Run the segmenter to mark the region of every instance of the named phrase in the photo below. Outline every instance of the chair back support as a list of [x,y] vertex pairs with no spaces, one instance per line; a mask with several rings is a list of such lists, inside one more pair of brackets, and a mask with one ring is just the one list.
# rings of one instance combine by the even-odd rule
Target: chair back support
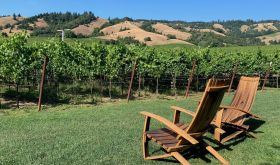
[[257,91],[259,83],[259,77],[241,77],[239,84],[233,99],[231,105],[232,106],[245,110],[249,112],[251,110]]
[[[244,110],[245,111],[250,112],[251,109],[255,99],[259,83],[260,78],[258,77],[243,77],[245,76],[241,77],[241,78],[234,96],[230,106],[233,107]],[[245,118],[243,118],[244,114],[243,112],[230,110],[225,110],[224,113],[223,117],[223,121],[229,122],[233,122],[236,124],[243,124],[243,122]]]
[[210,125],[218,110],[222,100],[225,92],[228,87],[228,81],[222,80],[220,80],[210,79],[207,84],[205,91],[200,102],[195,115],[187,130],[186,129],[187,133],[203,133],[207,131]]

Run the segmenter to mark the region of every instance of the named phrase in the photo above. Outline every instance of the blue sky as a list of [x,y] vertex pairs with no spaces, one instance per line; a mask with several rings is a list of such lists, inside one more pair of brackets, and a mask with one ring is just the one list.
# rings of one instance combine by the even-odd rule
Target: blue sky
[[30,16],[45,12],[63,12],[68,11],[75,12],[92,11],[96,15],[105,18],[123,17],[128,16],[133,18],[154,19],[179,20],[190,21],[201,21],[224,20],[240,19],[244,20],[249,19],[257,20],[272,19],[276,19],[280,20],[279,5],[280,7],[280,0],[8,0],[0,0],[0,15],[11,15],[14,13],[20,13],[25,16]]

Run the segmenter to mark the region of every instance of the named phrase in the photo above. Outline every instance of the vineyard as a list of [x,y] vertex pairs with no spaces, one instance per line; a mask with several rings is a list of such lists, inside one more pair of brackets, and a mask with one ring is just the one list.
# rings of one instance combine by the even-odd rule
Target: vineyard
[[50,165],[54,164],[63,165],[115,165],[199,165],[203,164],[244,165],[280,165],[280,33],[279,0],[258,2],[237,0],[233,1],[125,1],[104,0],[84,1],[62,1],[14,0],[1,3],[0,8],[0,165]]
[[[28,100],[35,101],[38,97],[38,88],[41,78],[42,66],[45,58],[48,60],[44,101],[51,102],[66,101],[72,98],[78,98],[86,95],[90,96],[90,102],[96,102],[96,96],[119,97],[125,96],[125,95],[131,75],[135,67],[134,83],[132,87],[134,92],[137,90],[141,96],[140,91],[144,89],[152,93],[166,92],[173,95],[180,94],[180,90],[184,90],[195,63],[194,75],[197,81],[192,85],[192,89],[201,90],[207,78],[212,77],[232,78],[231,77],[236,67],[236,75],[260,75],[263,79],[269,70],[270,75],[280,74],[280,48],[275,46],[262,48],[255,47],[243,48],[199,48],[195,47],[171,49],[172,48],[158,48],[135,45],[124,45],[120,44],[110,45],[106,45],[100,42],[94,42],[90,45],[77,41],[70,43],[66,43],[55,39],[28,44],[28,34],[24,33],[20,33],[8,38],[0,41],[0,70],[1,92],[4,97],[13,98],[19,100]],[[278,78],[277,81],[268,82],[270,86],[278,87]]]

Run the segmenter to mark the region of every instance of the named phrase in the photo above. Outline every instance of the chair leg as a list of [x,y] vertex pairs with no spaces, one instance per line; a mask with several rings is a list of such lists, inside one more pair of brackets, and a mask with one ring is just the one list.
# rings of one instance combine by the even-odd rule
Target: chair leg
[[214,136],[215,140],[219,141],[220,143],[221,139],[221,133],[217,131],[219,130],[215,129],[214,132]]
[[[218,141],[219,141],[220,143],[221,139],[222,132],[220,131],[222,126],[222,119],[224,110],[223,108],[221,109],[217,112],[216,117],[215,123],[214,125],[219,128],[215,128],[214,131],[214,138]],[[223,133],[225,133],[224,130]]]
[[161,159],[173,156],[170,154],[162,154],[164,155],[152,156],[146,157],[145,161],[146,160],[154,160]]
[[176,159],[183,165],[192,165],[178,152],[172,152],[171,155]]
[[236,132],[222,139],[221,142],[222,144],[232,139],[233,138],[234,138],[240,134],[245,132],[243,131],[236,131]]
[[148,143],[149,145],[149,140],[144,132],[143,137],[143,156],[144,160],[153,160],[160,159],[168,157],[171,157],[172,155],[168,153],[166,154],[155,156],[150,156],[149,154],[149,150]]
[[143,137],[143,157],[145,160],[148,156],[149,157],[148,141],[146,134],[144,132]]
[[207,151],[208,151],[217,159],[223,164],[225,165],[229,165],[229,162],[222,157],[214,148],[205,143],[204,142]]

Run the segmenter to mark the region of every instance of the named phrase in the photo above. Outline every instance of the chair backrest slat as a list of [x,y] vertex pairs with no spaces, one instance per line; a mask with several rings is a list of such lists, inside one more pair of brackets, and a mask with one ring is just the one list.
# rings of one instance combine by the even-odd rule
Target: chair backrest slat
[[195,117],[194,117],[187,130],[186,129],[187,133],[191,133],[206,132],[209,127],[218,110],[222,100],[225,92],[228,88],[227,83],[228,85],[228,81],[210,79],[207,84],[206,88],[199,105],[196,111]]
[[[256,95],[259,83],[260,78],[258,77],[243,77],[245,76],[241,77],[241,78],[234,96],[230,106],[233,107],[244,110],[245,111],[250,112],[251,109],[253,105]],[[239,125],[242,125],[246,117],[243,112],[236,111],[230,110],[225,110],[223,116],[223,121],[226,122],[232,122]]]
[[251,110],[253,102],[254,102],[255,98],[259,83],[259,77],[241,77],[239,84],[234,97],[232,101],[231,106],[233,106],[244,110],[249,112]]

